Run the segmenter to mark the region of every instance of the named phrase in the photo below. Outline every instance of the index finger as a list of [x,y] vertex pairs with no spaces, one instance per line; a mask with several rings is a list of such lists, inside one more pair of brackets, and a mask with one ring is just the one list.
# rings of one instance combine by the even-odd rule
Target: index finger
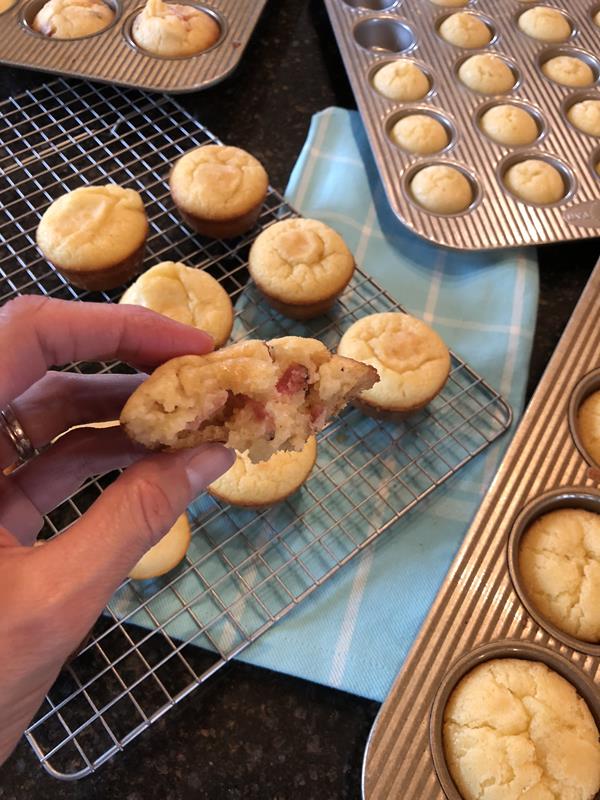
[[144,307],[58,300],[26,294],[8,302],[0,310],[0,409],[45,375],[49,367],[85,360],[91,361],[116,359],[151,367],[177,356],[189,354],[202,354],[213,350],[213,341],[209,334],[173,321]]

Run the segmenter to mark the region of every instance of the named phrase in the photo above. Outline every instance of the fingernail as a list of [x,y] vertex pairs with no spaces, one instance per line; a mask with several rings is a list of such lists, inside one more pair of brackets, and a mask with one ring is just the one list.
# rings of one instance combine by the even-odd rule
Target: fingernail
[[193,489],[200,491],[204,490],[206,486],[219,477],[233,466],[236,456],[235,451],[227,448],[220,444],[210,443],[195,449],[191,453],[185,467],[186,473]]

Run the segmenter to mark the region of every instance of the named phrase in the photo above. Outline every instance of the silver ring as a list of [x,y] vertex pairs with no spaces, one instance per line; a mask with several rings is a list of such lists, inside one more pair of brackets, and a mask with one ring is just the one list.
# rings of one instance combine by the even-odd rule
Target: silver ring
[[32,443],[15,414],[12,407],[9,403],[3,410],[0,410],[0,426],[5,432],[11,441],[21,462],[27,461],[35,455],[36,451]]

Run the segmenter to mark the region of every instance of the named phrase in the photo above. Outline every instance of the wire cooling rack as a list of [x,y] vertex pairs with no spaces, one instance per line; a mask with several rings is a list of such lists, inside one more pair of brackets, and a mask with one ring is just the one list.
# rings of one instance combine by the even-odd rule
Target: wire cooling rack
[[[259,512],[233,508],[204,496],[191,508],[193,539],[184,562],[166,577],[148,582],[123,582],[79,655],[65,667],[25,735],[46,770],[57,777],[76,779],[93,771],[252,642],[398,519],[507,429],[512,414],[503,399],[455,354],[450,377],[444,391],[424,410],[400,425],[383,424],[348,409],[320,435],[317,467],[300,491],[275,507]],[[227,288],[237,309],[233,337],[269,338],[290,333],[317,337],[333,349],[346,328],[363,315],[401,307],[360,269],[330,315],[305,323],[287,320],[265,305],[247,278],[247,250],[259,228],[294,213],[273,190],[269,194],[257,229],[247,236],[227,243],[191,236],[174,212],[165,179],[172,161],[193,146],[217,140],[170,98],[61,80],[0,104],[0,304],[21,293],[38,293],[59,298],[114,302],[122,290],[91,294],[71,287],[39,256],[33,237],[40,213],[61,194],[84,184],[111,181],[141,191],[151,226],[146,266],[168,258],[207,269]],[[53,536],[78,519],[117,475],[113,473],[90,479],[46,518],[43,536]],[[126,365],[77,363],[68,368],[82,373],[130,371]]]

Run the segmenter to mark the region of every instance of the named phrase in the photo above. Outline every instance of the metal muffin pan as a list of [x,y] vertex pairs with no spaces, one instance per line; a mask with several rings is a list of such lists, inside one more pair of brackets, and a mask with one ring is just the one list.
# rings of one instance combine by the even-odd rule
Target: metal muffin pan
[[[599,8],[584,0],[573,0],[568,9],[554,0],[526,4],[508,0],[473,0],[464,8],[441,7],[427,0],[325,0],[334,30],[391,208],[398,218],[415,233],[443,246],[468,250],[541,244],[600,235],[600,182],[595,167],[600,161],[599,139],[577,130],[567,119],[566,111],[574,99],[599,99],[600,63],[598,59],[600,28],[593,23],[593,12]],[[443,215],[428,212],[411,199],[410,181],[418,169],[441,161],[470,174],[477,188],[477,199],[464,214]],[[389,121],[413,106],[427,106],[431,112],[439,112],[453,128],[455,136],[443,153],[419,157],[402,150],[389,138]],[[526,203],[511,195],[501,179],[508,166],[527,157],[541,158],[558,167],[566,187],[562,201],[547,206]],[[480,130],[477,121],[492,104],[515,103],[531,112],[541,133],[537,141],[525,147],[509,147],[495,143]],[[372,85],[373,75],[386,61],[408,58],[424,70],[432,85],[427,96],[414,103],[397,103],[379,94]],[[489,95],[470,90],[458,79],[457,71],[466,58],[479,53],[492,53],[503,59],[515,74],[515,87],[505,95]],[[534,5],[550,6],[561,11],[571,22],[571,36],[567,41],[554,44],[535,40],[521,32],[516,23],[519,15]],[[483,49],[462,49],[445,42],[437,31],[444,18],[463,10],[480,16],[492,32],[492,42]],[[593,86],[577,88],[564,87],[548,79],[540,70],[548,58],[563,54],[575,55],[589,64],[596,80]]]
[[55,39],[40,34],[32,29],[31,22],[46,0],[18,0],[11,8],[0,14],[0,64],[34,69],[62,75],[89,79],[111,84],[167,93],[181,93],[204,89],[224,79],[237,67],[267,0],[204,0],[200,2],[178,1],[203,10],[215,18],[221,29],[220,38],[212,47],[194,56],[171,58],[155,56],[138,47],[132,39],[131,30],[134,18],[143,8],[144,0],[103,0],[115,10],[115,20],[105,29],[95,34],[77,39]]
[[600,727],[600,643],[584,642],[557,629],[530,601],[519,574],[518,553],[521,536],[537,517],[557,508],[574,507],[600,512],[600,471],[586,455],[576,437],[576,416],[580,403],[600,385],[600,266],[598,262],[519,426],[492,485],[488,491],[400,673],[379,712],[368,740],[363,766],[362,787],[364,800],[443,800],[461,800],[446,768],[441,741],[441,723],[447,698],[460,678],[479,662],[496,657],[519,657],[542,661],[568,679],[587,702]]

